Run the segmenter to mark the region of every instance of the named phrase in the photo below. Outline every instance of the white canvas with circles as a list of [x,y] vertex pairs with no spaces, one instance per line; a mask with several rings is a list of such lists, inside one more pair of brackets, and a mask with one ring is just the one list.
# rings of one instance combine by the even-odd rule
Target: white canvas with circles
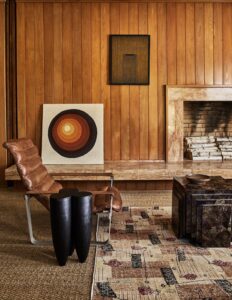
[[43,104],[43,119],[42,142],[42,159],[44,164],[104,164],[103,137],[103,104]]

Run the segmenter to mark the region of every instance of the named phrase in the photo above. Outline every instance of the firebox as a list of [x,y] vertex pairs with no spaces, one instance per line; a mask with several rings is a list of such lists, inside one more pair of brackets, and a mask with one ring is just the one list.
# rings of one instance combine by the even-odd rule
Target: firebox
[[184,102],[184,120],[183,124],[184,128],[184,157],[188,159],[201,161],[202,160],[225,160],[232,159],[232,102],[210,101],[198,101],[192,102]]
[[184,137],[198,136],[196,137],[203,136],[228,137],[232,137],[232,102],[210,101],[205,102],[201,101],[191,102],[184,102]]
[[[197,147],[202,143],[201,149],[207,148],[206,144],[210,144],[209,147],[211,147],[212,153],[211,157],[215,156],[218,159],[223,159],[222,152],[229,152],[225,155],[228,159],[232,159],[232,151],[229,153],[232,148],[232,87],[216,86],[189,86],[166,86],[166,160],[169,162],[179,162],[184,160],[184,153],[186,150],[186,144],[198,144]],[[187,139],[185,144],[184,141],[185,137]],[[194,155],[198,152],[194,150]],[[207,156],[202,160],[207,160]]]

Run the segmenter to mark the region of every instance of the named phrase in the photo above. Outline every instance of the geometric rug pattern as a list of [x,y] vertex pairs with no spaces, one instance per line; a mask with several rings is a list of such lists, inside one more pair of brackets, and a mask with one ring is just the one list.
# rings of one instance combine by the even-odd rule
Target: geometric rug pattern
[[[196,245],[190,244],[188,240],[180,239],[176,239],[171,226],[171,207],[166,207],[156,206],[151,208],[135,207],[123,207],[122,212],[114,213],[112,218],[111,239],[109,243],[101,247],[97,247],[96,252],[94,274],[94,280],[92,288],[92,300],[118,299],[131,300],[142,299],[146,300],[151,299],[169,299],[173,300],[178,299],[201,299],[214,300],[232,299],[232,248],[202,248]],[[99,222],[98,237],[103,238],[107,229],[107,218],[102,217]]]

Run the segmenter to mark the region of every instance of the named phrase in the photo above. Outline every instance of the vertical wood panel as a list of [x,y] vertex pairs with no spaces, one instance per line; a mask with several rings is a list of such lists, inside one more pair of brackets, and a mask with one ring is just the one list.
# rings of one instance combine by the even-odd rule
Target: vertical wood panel
[[26,37],[25,46],[25,70],[26,68],[25,75],[26,73],[25,79],[25,83],[26,87],[25,91],[26,99],[26,123],[27,137],[31,138],[35,143],[36,131],[36,116],[35,112],[36,108],[35,97],[35,14],[34,5],[35,4],[31,3],[26,6],[25,13],[26,16],[25,21],[25,33]]
[[176,50],[177,45],[176,42],[177,38],[176,33],[177,35],[176,28],[176,3],[168,3],[167,6],[167,61],[168,67],[167,65],[168,71],[168,84],[176,84],[177,74],[177,64],[176,66],[177,60],[176,61],[177,52],[177,48]]
[[[139,105],[139,86],[130,86],[130,159],[133,160],[138,160],[140,155],[139,151],[140,149],[140,126]],[[129,4],[129,34],[138,34],[138,29],[139,31],[138,24],[138,4],[134,3],[133,4]]]
[[159,40],[158,47],[158,125],[159,131],[158,146],[157,144],[158,150],[158,159],[165,159],[165,93],[164,89],[167,82],[167,65],[166,46],[167,42],[166,33],[166,3],[158,3],[158,14],[157,19],[159,20],[158,25],[158,42]]
[[[121,113],[120,92],[120,87],[117,85],[111,85],[111,125],[112,147],[112,159],[115,160],[120,160],[120,133],[121,129],[120,125],[121,121]],[[120,26],[119,22],[120,18],[120,8],[119,3],[112,3],[111,6],[111,10],[110,14],[111,18],[111,34],[119,34],[120,32]]]
[[17,34],[17,105],[18,127],[18,137],[24,137],[27,135],[26,128],[26,109],[25,86],[25,32],[25,6],[22,2],[22,4],[17,4],[17,29],[18,27]]
[[72,48],[72,30],[73,26],[72,21],[72,4],[70,3],[63,3],[63,15],[62,19],[63,27],[63,37],[62,39],[63,45],[63,95],[64,103],[70,103],[73,101],[72,96],[72,55],[73,57]]
[[195,84],[195,10],[194,3],[186,3],[186,64],[187,68],[186,75],[186,84]]
[[157,30],[157,3],[148,3],[148,32],[150,35],[150,50],[151,48],[150,55],[150,74],[149,97],[149,113],[148,117],[149,121],[149,159],[153,160],[158,159],[158,146],[157,148],[158,142],[158,108],[157,85],[157,80],[158,76],[157,71],[157,47],[158,43]]
[[63,87],[64,89],[63,70],[63,36],[62,7],[62,3],[55,3],[53,8],[54,22],[54,75],[54,103],[63,103],[64,93]]
[[92,84],[91,80],[92,76],[91,55],[91,4],[89,3],[82,3],[82,75],[83,97],[83,102],[86,103],[91,103],[92,93],[91,94]]
[[111,110],[110,91],[110,87],[108,84],[108,69],[109,65],[108,56],[109,44],[109,40],[108,36],[110,32],[110,5],[107,3],[101,3],[101,94],[104,105],[104,152],[106,160],[112,160],[111,151]]
[[222,59],[222,4],[220,3],[215,3],[214,6],[214,84],[222,84],[223,80],[222,67],[223,66]]
[[54,50],[55,52],[54,45],[54,23],[53,8],[53,4],[49,3],[44,3],[44,81],[45,79],[44,89],[45,103],[53,103],[54,101]]
[[185,12],[186,12],[185,3],[177,3],[176,6],[176,13],[177,29],[176,33],[177,39],[177,84],[185,84],[186,78],[186,60],[185,53],[186,37],[185,39],[186,31]]
[[[149,129],[148,126],[148,107],[149,93],[148,86],[140,86],[140,105],[139,109],[140,119],[140,150],[140,154],[139,158],[142,160],[147,160],[149,156],[148,151],[149,150],[148,145],[149,145],[148,134]],[[139,4],[139,34],[147,34],[148,30],[148,25],[147,21],[148,17],[148,13],[147,9],[148,7],[147,3],[141,3],[143,4]]]
[[92,42],[92,102],[98,103],[102,102],[101,99],[101,48],[100,50],[101,42],[101,14],[100,5],[99,3],[95,3],[93,4],[92,5],[92,38],[91,36]]
[[[129,116],[130,112],[129,93],[129,86],[124,85],[120,87],[121,110],[121,141],[121,159],[124,160],[128,160],[130,155],[129,151],[130,129]],[[129,18],[128,3],[120,3],[120,34],[128,34],[129,22]]]
[[231,32],[232,24],[232,9],[231,4],[223,4],[223,14],[222,18],[223,22],[223,83],[226,84],[232,84],[232,30]]
[[204,69],[205,64],[204,55],[205,44],[204,39],[204,4],[200,3],[198,5],[198,2],[195,6],[195,32],[196,52],[196,84],[204,84],[204,76],[205,78]]
[[79,3],[74,3],[76,4],[72,4],[72,9],[73,27],[72,31],[73,37],[73,66],[72,70],[73,74],[72,78],[73,80],[73,86],[72,84],[73,92],[72,90],[73,98],[74,102],[78,103],[82,102],[83,95],[82,88],[82,35],[82,31],[81,10],[81,4]]
[[205,34],[205,84],[213,84],[214,73],[213,68],[213,45],[214,47],[213,40],[213,4],[209,3],[206,3],[204,7],[204,14]]
[[[4,3],[0,3],[0,42],[1,40],[0,47],[0,78],[1,76],[0,85],[0,104],[1,108],[0,113],[1,126],[0,135],[0,144],[2,145],[3,142],[6,141],[7,137],[6,130],[6,95],[5,84],[6,86],[5,75],[5,5]],[[3,180],[4,176],[4,168],[6,167],[7,161],[7,157],[5,149],[2,148],[4,147],[0,147],[0,182]]]
[[41,144],[42,121],[42,105],[44,101],[44,38],[43,34],[44,30],[43,25],[43,4],[41,3],[37,3],[39,4],[35,4],[35,32],[34,30],[35,36],[35,71],[36,69],[35,76],[35,107],[36,133],[36,144],[39,145]]

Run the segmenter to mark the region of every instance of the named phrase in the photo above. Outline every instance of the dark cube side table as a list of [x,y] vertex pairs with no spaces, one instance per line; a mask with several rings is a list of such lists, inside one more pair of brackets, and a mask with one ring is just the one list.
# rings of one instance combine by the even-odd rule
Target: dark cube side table
[[[205,247],[209,247],[213,245],[216,247],[229,247],[231,238],[227,239],[224,237],[231,237],[231,217],[232,195],[232,180],[226,180],[218,176],[211,176],[209,182],[202,184],[191,184],[188,179],[184,177],[175,177],[173,184],[172,213],[172,218],[173,230],[178,238],[189,238],[193,241],[198,243]],[[224,218],[219,218],[217,214],[223,214]],[[217,242],[215,242],[215,236],[217,236]],[[213,225],[213,219],[215,220]],[[208,235],[206,240],[206,234]]]

